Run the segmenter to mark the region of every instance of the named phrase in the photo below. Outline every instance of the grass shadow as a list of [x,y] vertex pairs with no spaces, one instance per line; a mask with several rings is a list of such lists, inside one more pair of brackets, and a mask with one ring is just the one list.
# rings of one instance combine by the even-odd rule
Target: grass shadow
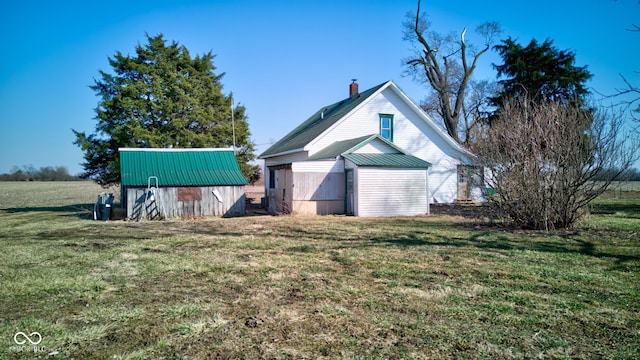
[[[330,230],[306,226],[292,227],[282,236],[297,239],[302,238],[321,241],[330,240],[336,243],[335,249],[376,247],[386,246],[411,248],[416,247],[445,247],[461,249],[465,247],[494,252],[529,251],[558,254],[573,254],[599,258],[607,258],[614,259],[618,265],[630,262],[640,262],[640,255],[625,253],[624,249],[613,246],[604,240],[599,240],[598,233],[588,229],[552,232],[522,230],[488,222],[470,221],[457,218],[444,218],[440,222],[428,217],[418,218],[399,218],[377,219],[371,224],[366,220],[357,223],[363,231],[359,233],[334,229]],[[377,226],[384,231],[368,231]]]
[[605,203],[597,203],[593,205],[591,210],[591,214],[596,215],[613,215],[615,214],[623,217],[628,218],[640,219],[640,202],[618,202],[612,203],[609,202]]
[[60,213],[59,216],[63,216],[74,217],[82,219],[93,220],[93,212],[94,204],[71,204],[73,205],[50,206],[28,207],[21,207],[2,209],[8,213],[17,213],[40,212],[49,212]]

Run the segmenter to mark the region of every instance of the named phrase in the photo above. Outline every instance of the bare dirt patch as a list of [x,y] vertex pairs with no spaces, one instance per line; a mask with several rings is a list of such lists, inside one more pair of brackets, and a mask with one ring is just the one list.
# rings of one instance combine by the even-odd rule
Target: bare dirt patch
[[495,209],[487,205],[469,205],[447,204],[430,204],[431,215],[443,215],[452,216],[481,221],[495,219]]
[[253,204],[258,204],[258,206],[261,202],[261,198],[265,197],[265,192],[264,185],[260,185],[256,184],[257,185],[246,185],[245,188],[245,193],[248,203]]

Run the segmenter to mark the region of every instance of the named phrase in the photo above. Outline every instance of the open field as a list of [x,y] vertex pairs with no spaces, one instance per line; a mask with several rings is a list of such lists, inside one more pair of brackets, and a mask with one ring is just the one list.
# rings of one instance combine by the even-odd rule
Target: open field
[[[38,190],[51,194],[26,201],[19,188],[8,190],[0,182],[0,358],[106,359],[305,358],[391,359],[418,358],[475,358],[498,359],[523,358],[636,358],[640,352],[640,194],[632,192],[603,196],[593,208],[593,213],[575,231],[552,233],[512,231],[480,219],[443,215],[368,219],[336,216],[318,217],[255,217],[155,222],[89,222],[83,203],[92,203],[101,188],[76,190],[77,197],[49,187]],[[17,332],[41,334],[42,341],[36,345],[15,343],[27,340]]]
[[119,187],[113,187],[105,190],[100,186],[92,182],[86,181],[69,181],[65,182],[0,182],[0,209],[26,207],[44,207],[42,206],[92,204],[96,202],[98,194],[102,192],[111,192],[119,195]]
[[616,181],[618,182],[613,182],[609,188],[613,191],[633,191],[640,192],[640,181]]

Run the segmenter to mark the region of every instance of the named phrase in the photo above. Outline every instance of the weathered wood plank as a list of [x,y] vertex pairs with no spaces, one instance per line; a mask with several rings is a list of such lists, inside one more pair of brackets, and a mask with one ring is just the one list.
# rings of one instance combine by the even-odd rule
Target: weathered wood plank
[[245,214],[245,197],[244,186],[205,186],[203,187],[194,187],[187,191],[185,187],[163,187],[156,189],[153,195],[154,201],[153,206],[149,206],[151,201],[146,188],[129,188],[125,189],[127,211],[130,219],[137,220],[148,218],[151,209],[156,209],[158,218],[183,218],[203,216],[241,216]]

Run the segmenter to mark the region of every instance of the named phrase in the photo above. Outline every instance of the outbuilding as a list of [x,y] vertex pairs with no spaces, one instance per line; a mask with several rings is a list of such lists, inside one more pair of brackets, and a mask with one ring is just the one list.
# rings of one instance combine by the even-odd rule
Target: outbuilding
[[187,218],[205,216],[219,216],[223,217],[240,216],[245,215],[245,186],[247,182],[241,171],[233,150],[216,148],[172,149],[144,148],[120,148],[121,192],[122,205],[127,211],[127,217],[132,220],[153,219]]

